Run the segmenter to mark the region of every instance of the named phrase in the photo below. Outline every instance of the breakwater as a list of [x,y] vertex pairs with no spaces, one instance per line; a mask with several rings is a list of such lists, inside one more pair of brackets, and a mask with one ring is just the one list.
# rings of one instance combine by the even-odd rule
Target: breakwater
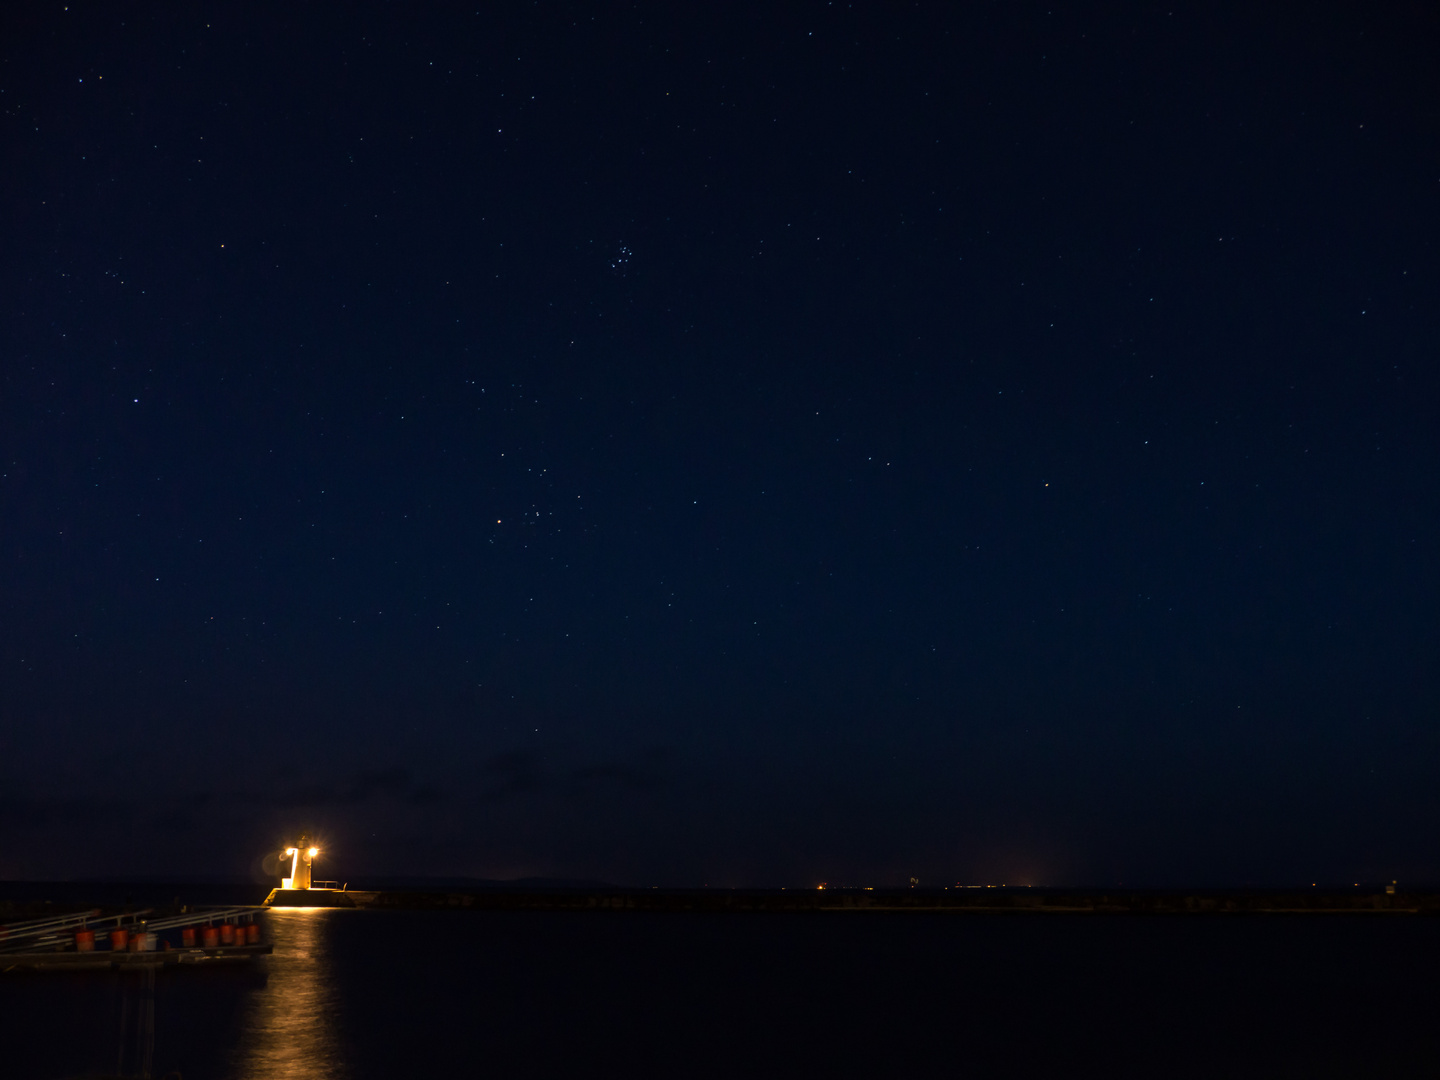
[[[323,899],[323,906],[396,910],[708,912],[717,913],[874,913],[895,912],[988,915],[1258,915],[1275,914],[1400,916],[1440,914],[1440,891],[1343,890],[1101,891],[1012,888],[763,890],[743,889],[628,889],[526,890],[490,889],[444,891],[405,890],[333,892]],[[303,894],[276,894],[274,903],[310,906]]]

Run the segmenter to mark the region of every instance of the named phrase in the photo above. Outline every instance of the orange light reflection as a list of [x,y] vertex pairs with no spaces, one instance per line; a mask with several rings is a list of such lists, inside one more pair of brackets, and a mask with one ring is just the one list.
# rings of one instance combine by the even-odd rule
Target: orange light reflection
[[330,958],[329,919],[339,913],[322,909],[271,909],[265,914],[276,951],[268,959],[268,978],[264,987],[255,991],[244,1028],[246,1034],[238,1052],[236,1075],[240,1080],[336,1080],[345,1073],[334,1023],[336,1004]]

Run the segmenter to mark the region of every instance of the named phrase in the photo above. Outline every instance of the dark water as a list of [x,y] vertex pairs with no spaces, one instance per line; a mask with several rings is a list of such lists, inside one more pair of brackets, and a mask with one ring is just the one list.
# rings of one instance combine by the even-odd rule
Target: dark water
[[[889,1076],[921,1071],[982,1076],[1307,1077],[1440,1076],[1440,922],[1413,918],[1193,918],[975,917],[822,913],[811,915],[662,915],[615,913],[404,913],[325,910],[269,913],[276,952],[263,971],[164,971],[156,985],[154,1076],[177,1070],[186,1080],[510,1076]],[[133,1057],[119,1063],[121,1010],[133,1002],[135,975],[0,976],[1,1077],[23,1080],[134,1071]]]

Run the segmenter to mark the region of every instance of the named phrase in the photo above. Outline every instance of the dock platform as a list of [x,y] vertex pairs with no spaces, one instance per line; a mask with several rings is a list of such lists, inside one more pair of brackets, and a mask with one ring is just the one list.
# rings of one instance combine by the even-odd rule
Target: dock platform
[[226,965],[249,962],[272,953],[273,947],[269,944],[213,948],[186,948],[139,952],[108,950],[88,952],[58,952],[8,953],[0,956],[0,974],[34,971],[57,971],[136,970],[199,965]]

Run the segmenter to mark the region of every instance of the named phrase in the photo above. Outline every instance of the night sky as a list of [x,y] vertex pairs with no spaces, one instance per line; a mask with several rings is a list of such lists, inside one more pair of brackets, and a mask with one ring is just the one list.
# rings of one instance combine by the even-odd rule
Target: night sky
[[1440,289],[1440,19],[1431,5],[868,3],[566,5],[15,3],[0,19],[0,878],[259,876],[260,858],[307,828],[327,849],[316,876],[534,876],[638,885],[1009,884],[1211,886],[1440,880],[1440,492]]

